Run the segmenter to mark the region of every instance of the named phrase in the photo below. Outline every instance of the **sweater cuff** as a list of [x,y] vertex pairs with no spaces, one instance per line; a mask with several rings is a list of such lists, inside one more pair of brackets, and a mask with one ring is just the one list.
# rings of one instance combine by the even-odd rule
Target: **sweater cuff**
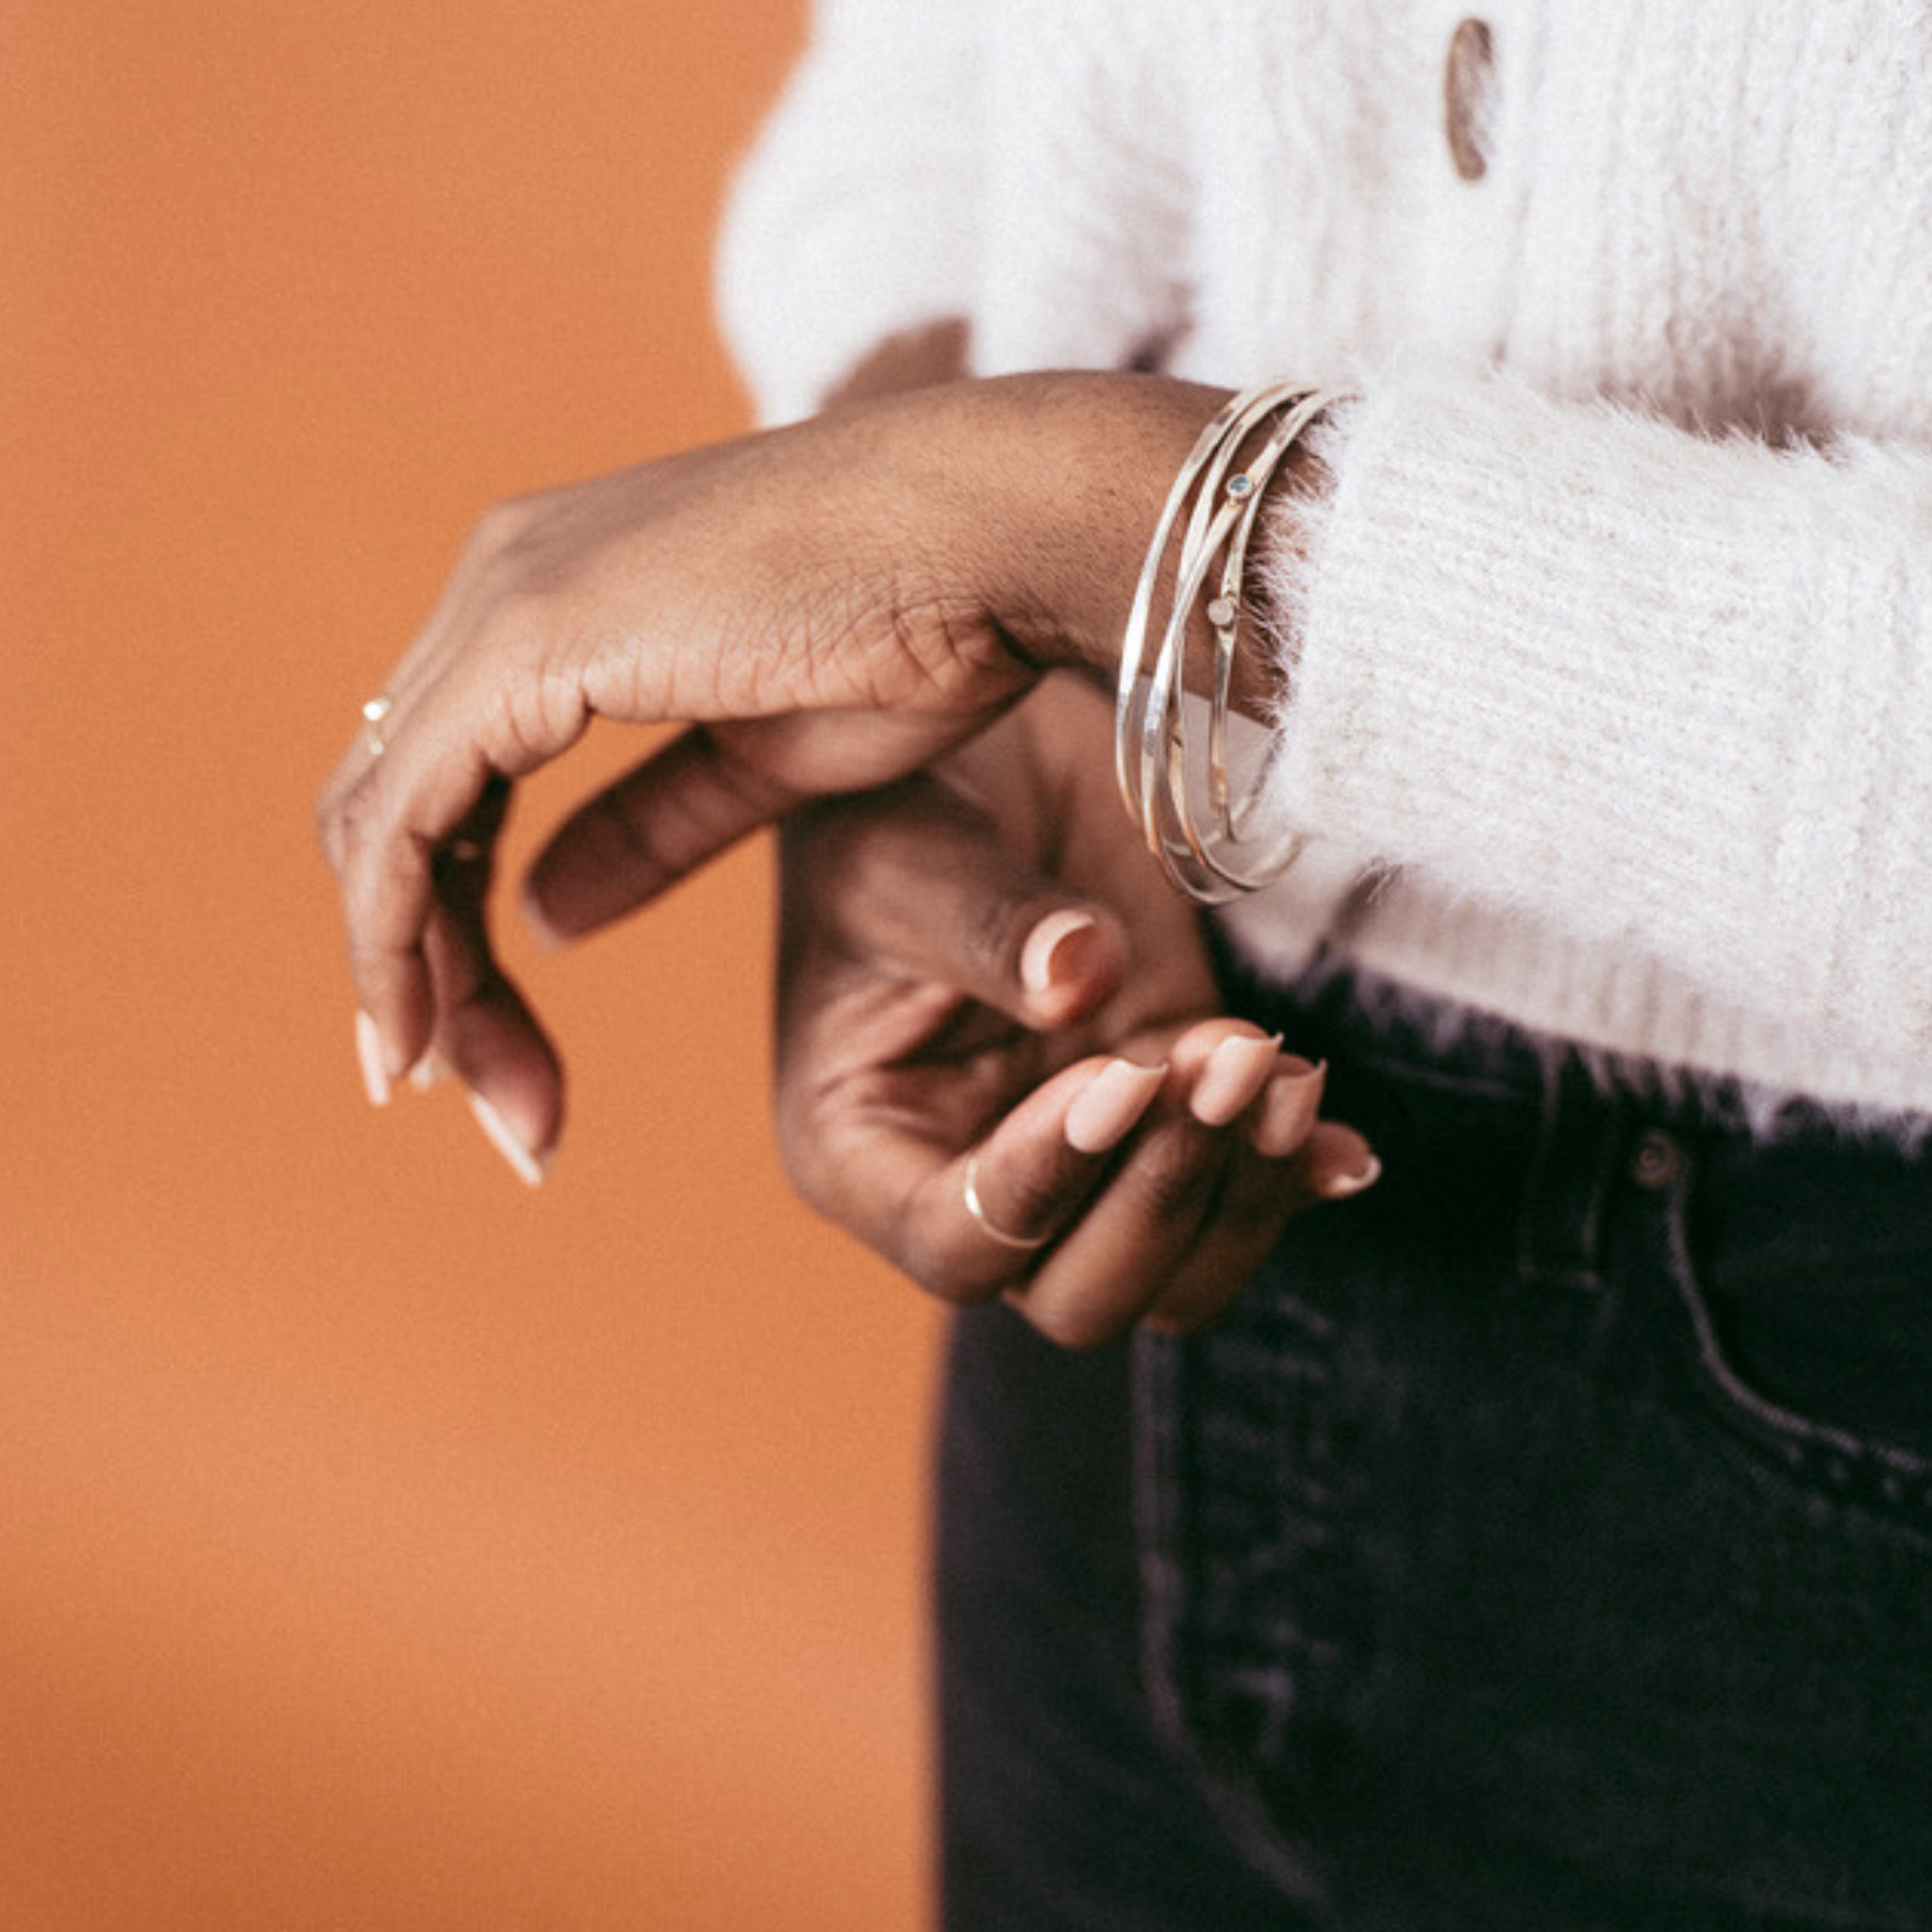
[[1414,868],[1454,891],[1529,913],[1578,937],[1614,940],[1638,932],[1696,977],[1773,1007],[1837,971],[1831,996],[1857,1006],[1899,991],[1846,971],[1880,880],[1906,875],[1904,800],[1923,798],[1927,783],[1874,737],[1879,722],[1924,715],[1930,695],[1923,657],[1894,647],[1924,621],[1926,474],[1873,452],[1779,452],[1749,440],[1712,441],[1606,405],[1565,405],[1494,380],[1391,382],[1348,408],[1328,430],[1333,489],[1309,527],[1267,548],[1291,682],[1268,791],[1272,815],[1337,839],[1362,862]]

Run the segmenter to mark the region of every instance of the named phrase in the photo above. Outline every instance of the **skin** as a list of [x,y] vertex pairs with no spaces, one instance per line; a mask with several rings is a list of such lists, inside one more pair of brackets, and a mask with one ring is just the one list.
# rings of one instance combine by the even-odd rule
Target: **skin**
[[[1245,1103],[1204,1122],[1192,1106],[1214,1049],[1259,1029],[1216,1011],[1217,991],[1194,915],[1172,894],[1124,817],[1111,782],[1111,708],[1092,686],[1057,675],[927,777],[795,813],[779,825],[783,880],[775,1088],[778,1140],[798,1192],[932,1291],[965,1304],[1001,1294],[1046,1336],[1071,1346],[1110,1340],[1137,1320],[1177,1330],[1202,1325],[1226,1307],[1292,1215],[1366,1186],[1377,1172],[1371,1149],[1351,1128],[1318,1119],[1322,1070],[1290,1054],[1250,1057],[1242,1074]],[[968,358],[966,325],[955,321],[887,340],[827,400],[827,408],[961,378]],[[1160,1085],[1119,1146],[1092,1155],[1068,1145],[1068,1109],[1102,1076],[1110,1056],[1152,1071]],[[961,1212],[968,1159],[995,1227],[1050,1241],[1035,1257],[1004,1250]],[[1090,920],[1056,950],[1053,982],[1029,984],[1023,971],[1029,936]]]
[[[798,1191],[929,1290],[958,1303],[1004,1296],[1050,1339],[1075,1347],[1111,1340],[1138,1321],[1189,1329],[1222,1312],[1295,1212],[1357,1191],[1374,1175],[1373,1155],[1352,1128],[1317,1119],[1322,1072],[1217,1008],[1217,992],[1192,912],[1168,890],[1112,792],[1110,705],[1086,682],[1056,675],[1008,718],[927,774],[866,796],[805,808],[784,831],[777,1085],[779,1138]],[[1118,1143],[1093,1152],[1069,1143],[1069,1112],[1118,1060],[1153,1071],[1153,1094]],[[1089,921],[1061,943],[1050,983],[1024,974],[1029,936],[1070,915]],[[993,1226],[1048,1242],[1031,1255],[991,1241],[962,1206],[968,1158]],[[1253,1043],[1250,1052],[1215,1057],[1227,1041]]]
[[[997,895],[1022,872],[1042,906],[1068,900],[1067,884],[1113,882],[1134,841],[1119,809],[1082,797],[1064,823],[1110,826],[1111,838],[1063,840],[1073,872],[1040,897],[1052,818],[973,815],[988,759],[1032,761],[1036,804],[1057,783],[1037,722],[919,784],[900,785],[983,735],[1054,671],[1109,677],[1145,535],[1218,392],[1149,375],[1047,375],[906,388],[932,364],[916,354],[803,425],[716,445],[503,506],[482,518],[431,618],[388,681],[379,756],[363,733],[324,790],[318,832],[340,886],[372,1091],[438,1060],[467,1083],[522,1170],[540,1173],[561,1131],[563,1082],[557,1052],[493,956],[487,915],[493,847],[515,782],[572,748],[593,717],[692,726],[572,815],[533,865],[525,909],[553,938],[576,938],[633,910],[753,829],[824,798],[871,790],[875,825],[899,837],[855,836],[850,809],[819,812],[789,852],[781,1133],[805,1192],[932,1288],[959,1300],[1008,1291],[1058,1340],[1097,1341],[1141,1315],[1197,1320],[1264,1247],[1284,1209],[1261,1205],[1256,1125],[1297,1126],[1293,1145],[1261,1163],[1303,1162],[1289,1207],[1374,1177],[1359,1137],[1339,1142],[1264,1099],[1278,1069],[1252,1051],[1240,1082],[1216,1076],[1212,1124],[1194,1117],[1214,1048],[1243,1024],[1217,1016],[1191,918],[1171,901],[1156,930],[1099,901],[1083,941],[1056,955],[1060,981],[1044,1012],[987,981],[984,958],[897,953],[878,910],[934,875],[934,840],[955,855],[949,873]],[[1169,1068],[1141,1122],[1105,1158],[1071,1158],[1064,1124],[1104,1053]],[[979,1192],[993,1225],[1055,1241],[1024,1255],[990,1238],[963,1208],[965,1150],[985,1137]],[[1105,716],[1056,718],[1090,775],[1108,769]],[[998,923],[987,907],[957,902],[926,929],[985,934]],[[959,1041],[993,1015],[1004,1022],[961,1061]],[[846,1160],[824,1165],[799,1149],[835,1144]],[[1166,888],[1147,882],[1132,901],[1158,904]]]

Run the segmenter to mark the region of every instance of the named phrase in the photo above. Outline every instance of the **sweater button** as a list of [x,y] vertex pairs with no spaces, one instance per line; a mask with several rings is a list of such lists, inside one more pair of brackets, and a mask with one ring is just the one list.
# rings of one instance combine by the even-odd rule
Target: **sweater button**
[[1494,58],[1493,32],[1488,23],[1474,17],[1462,19],[1452,34],[1444,73],[1444,122],[1448,147],[1457,175],[1468,183],[1484,177],[1488,166],[1489,108]]

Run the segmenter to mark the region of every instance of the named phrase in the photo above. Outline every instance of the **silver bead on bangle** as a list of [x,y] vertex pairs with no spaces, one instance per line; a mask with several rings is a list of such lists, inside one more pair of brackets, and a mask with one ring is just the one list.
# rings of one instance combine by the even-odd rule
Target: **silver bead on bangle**
[[[1273,381],[1237,394],[1208,425],[1176,478],[1148,549],[1124,637],[1116,718],[1116,774],[1124,805],[1176,889],[1201,903],[1219,903],[1265,885],[1294,862],[1306,840],[1296,831],[1267,843],[1249,841],[1243,824],[1258,787],[1239,797],[1229,768],[1232,674],[1241,637],[1247,557],[1267,489],[1314,420],[1340,397],[1305,384]],[[1191,621],[1213,579],[1213,591],[1203,611],[1214,635],[1213,661],[1203,689],[1190,689],[1187,672]],[[1147,652],[1154,613],[1183,512],[1187,512],[1158,647]],[[1205,703],[1208,712],[1205,751],[1188,715]],[[1241,450],[1266,425],[1267,438],[1237,469]]]

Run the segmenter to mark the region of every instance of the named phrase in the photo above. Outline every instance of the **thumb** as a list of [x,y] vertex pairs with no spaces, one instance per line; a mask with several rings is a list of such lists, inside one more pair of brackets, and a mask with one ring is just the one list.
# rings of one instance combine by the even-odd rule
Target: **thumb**
[[798,802],[800,793],[755,764],[731,756],[712,728],[701,725],[684,731],[575,811],[551,837],[531,865],[524,885],[524,911],[541,934],[554,941],[579,938],[643,906],[675,882]]
[[824,802],[792,814],[781,830],[783,943],[792,961],[826,955],[947,986],[1035,1029],[1063,1025],[1089,1015],[1120,987],[1130,953],[1124,921],[1105,903],[1069,890],[1015,851],[988,815],[928,777],[916,777],[877,791]]

